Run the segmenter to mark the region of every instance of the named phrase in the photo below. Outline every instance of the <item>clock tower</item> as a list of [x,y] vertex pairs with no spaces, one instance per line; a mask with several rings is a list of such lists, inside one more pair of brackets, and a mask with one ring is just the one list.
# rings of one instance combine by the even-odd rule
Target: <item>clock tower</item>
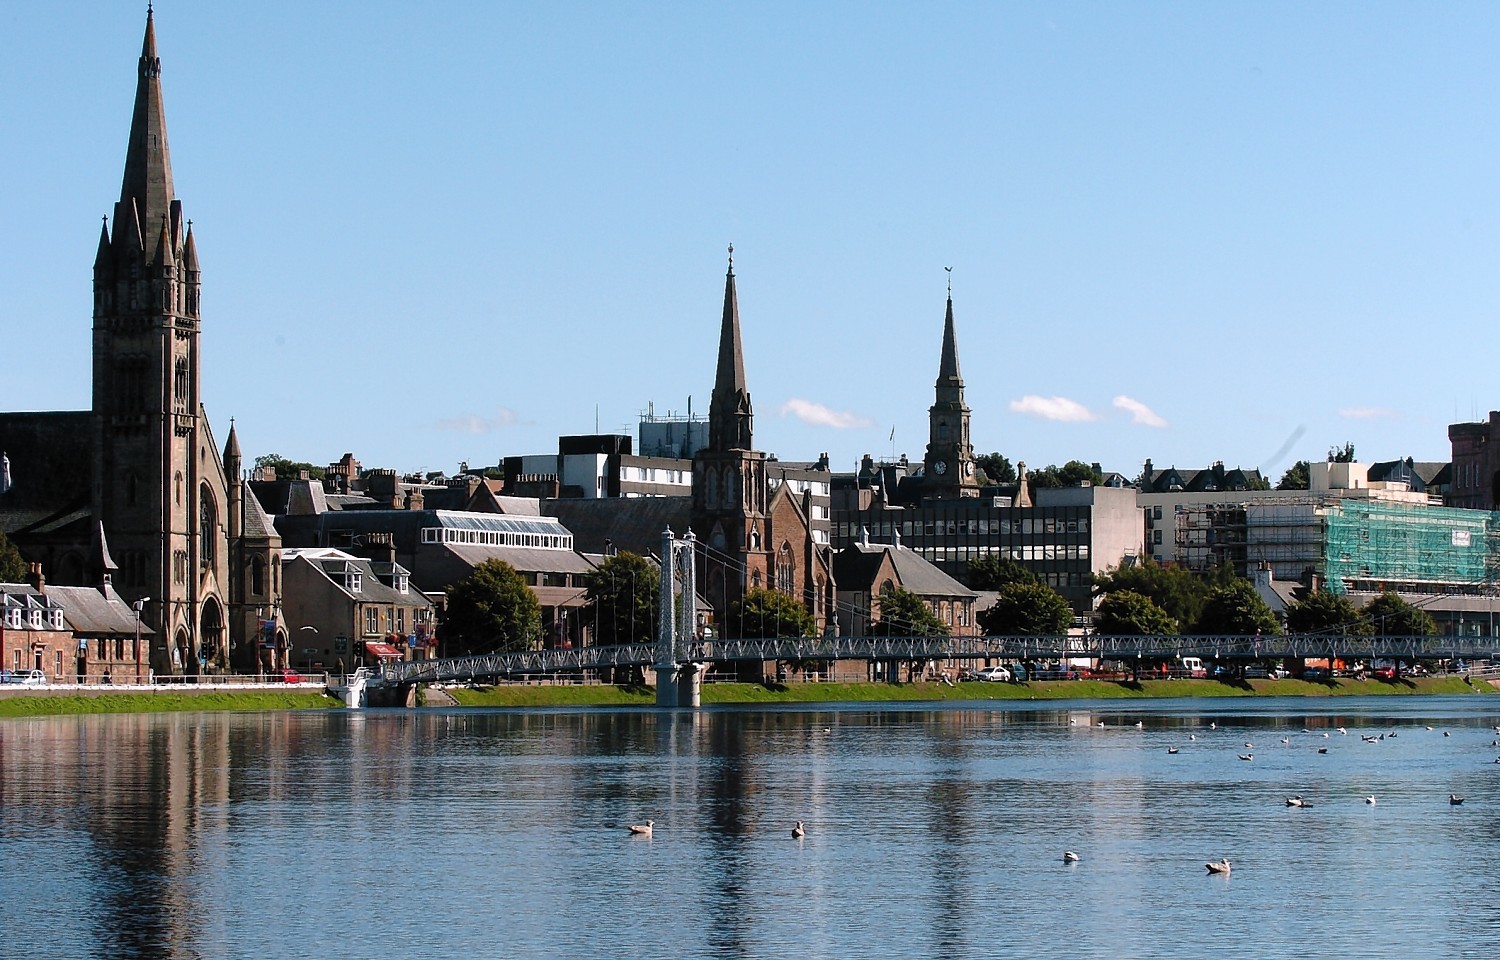
[[950,278],[939,372],[935,386],[935,402],[929,412],[929,441],[924,458],[925,492],[926,499],[955,499],[979,496],[979,486],[970,435],[970,410],[965,403],[963,381],[960,375],[956,343]]

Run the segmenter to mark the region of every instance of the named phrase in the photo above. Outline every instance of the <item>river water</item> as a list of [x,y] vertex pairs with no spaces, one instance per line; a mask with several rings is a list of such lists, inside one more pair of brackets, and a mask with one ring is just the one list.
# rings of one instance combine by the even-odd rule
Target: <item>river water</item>
[[[1476,696],[1001,704],[885,705],[687,712],[462,710],[88,716],[5,721],[0,729],[0,955],[30,958],[545,957],[993,958],[1494,957],[1500,940],[1500,699]],[[631,838],[625,826],[654,819],[652,838]],[[1231,875],[1208,875],[1205,861],[1229,857]]]

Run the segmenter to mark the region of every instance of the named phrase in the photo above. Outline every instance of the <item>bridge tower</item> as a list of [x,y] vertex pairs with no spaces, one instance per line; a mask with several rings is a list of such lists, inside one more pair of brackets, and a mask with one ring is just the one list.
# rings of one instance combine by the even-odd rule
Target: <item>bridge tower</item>
[[663,533],[658,635],[654,670],[657,677],[657,703],[658,707],[701,706],[701,679],[705,665],[691,660],[691,645],[696,639],[696,539],[691,530],[679,540],[668,527]]

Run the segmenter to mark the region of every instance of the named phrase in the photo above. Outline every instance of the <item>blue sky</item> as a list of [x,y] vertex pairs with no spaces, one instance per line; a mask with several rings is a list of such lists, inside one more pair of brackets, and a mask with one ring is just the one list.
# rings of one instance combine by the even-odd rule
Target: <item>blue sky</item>
[[[865,453],[922,455],[940,350],[947,265],[952,267],[958,339],[976,447],[1039,465],[1080,457],[1134,475],[1142,461],[1200,467],[1215,459],[1272,473],[1350,440],[1363,459],[1448,459],[1447,423],[1482,418],[1500,397],[1487,372],[1500,344],[1499,4],[814,4],[162,3],[155,11],[177,192],[194,223],[204,274],[204,397],[220,441],[235,416],[246,457],[271,452],[324,464],[351,450],[368,466],[437,471],[555,449],[558,434],[633,432],[639,411],[707,412],[728,243],[733,242],[757,446],[790,461],[828,452],[841,470]],[[85,409],[90,401],[90,271],[100,220],[118,196],[145,5],[113,3],[3,6],[7,56],[0,60],[4,244],[0,409]]]

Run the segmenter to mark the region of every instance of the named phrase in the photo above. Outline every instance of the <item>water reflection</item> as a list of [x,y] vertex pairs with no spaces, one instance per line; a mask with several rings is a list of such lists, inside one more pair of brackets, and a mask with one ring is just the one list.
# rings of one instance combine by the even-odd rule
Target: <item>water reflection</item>
[[[1017,955],[1208,957],[1233,942],[1260,956],[1299,956],[1315,941],[1344,956],[1487,955],[1500,938],[1496,709],[1484,698],[1153,703],[915,709],[908,705],[789,710],[422,712],[110,716],[0,723],[0,924],[26,957],[285,957],[326,950],[396,957],[438,954],[532,956],[983,957]],[[1225,855],[1236,863],[1231,879],[1206,878],[1201,863]],[[629,840],[624,824],[656,819],[651,840]],[[1283,806],[1292,793],[1314,801],[1305,811]],[[1079,849],[1082,862],[1063,866],[1062,850]],[[796,819],[808,823],[804,841],[789,836]],[[1450,791],[1470,798],[1461,808],[1446,804]],[[1234,759],[1254,741],[1254,762]]]

